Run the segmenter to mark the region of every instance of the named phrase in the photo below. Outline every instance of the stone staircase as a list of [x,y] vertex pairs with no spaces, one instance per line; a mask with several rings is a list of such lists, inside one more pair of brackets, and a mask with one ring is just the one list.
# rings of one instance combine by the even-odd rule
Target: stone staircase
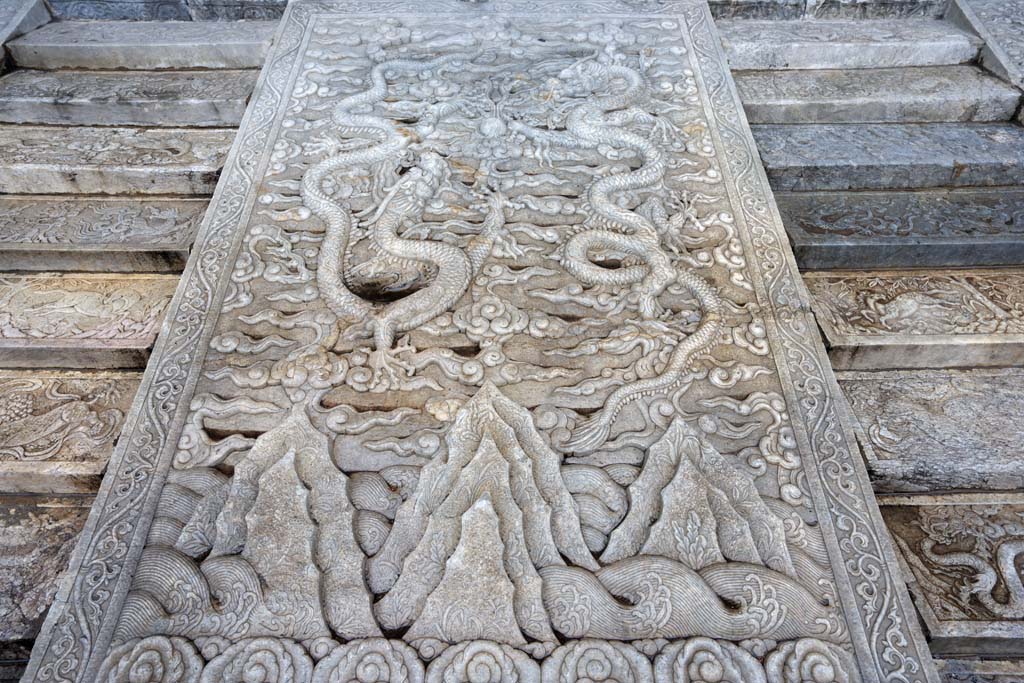
[[0,441],[0,681],[17,680],[75,542],[129,409],[148,357],[275,30],[275,22],[208,24],[185,22],[55,22],[30,30],[49,17],[20,20],[22,37],[7,41],[7,69],[0,82]]
[[[1024,18],[1024,2],[980,2],[986,21],[969,0],[939,7],[932,3],[827,3],[799,12],[765,15],[746,2],[722,5],[718,24],[734,76],[824,336],[888,524],[904,561],[904,570],[945,680],[1006,683],[1024,680],[1024,620],[1017,567],[997,559],[1000,547],[1011,548],[1024,520],[1024,463],[1019,456],[1024,438],[1016,424],[1024,413],[1024,133],[1021,121],[1020,65],[1024,32],[1006,29]],[[942,552],[969,551],[975,566],[960,565]],[[974,579],[996,586],[970,591]]]
[[[711,0],[731,66],[834,363],[886,517],[906,560],[905,570],[947,681],[1024,681],[1024,636],[1015,596],[1001,583],[992,606],[959,594],[971,571],[941,565],[922,546],[971,551],[996,570],[997,548],[1024,520],[1024,467],[1019,458],[1024,436],[1013,417],[1024,414],[1024,136],[1020,115],[1024,31],[1011,29],[1024,12],[1021,1],[973,0],[947,8],[947,0]],[[25,35],[7,42],[8,67],[0,82],[0,300],[28,315],[0,320],[0,571],[12,579],[0,589],[0,681],[17,679],[130,406],[135,388],[274,31],[274,22],[121,21],[125,19],[229,19],[277,17],[285,3],[236,0],[53,0],[57,21],[40,27],[38,8],[17,19]]]

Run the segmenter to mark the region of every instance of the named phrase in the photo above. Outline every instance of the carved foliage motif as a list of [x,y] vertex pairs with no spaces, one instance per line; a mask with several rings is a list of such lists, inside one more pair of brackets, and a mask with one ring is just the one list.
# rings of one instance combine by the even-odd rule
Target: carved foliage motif
[[[203,680],[329,680],[359,669],[371,680],[421,675],[427,680],[651,680],[662,670],[700,680],[718,672],[789,681],[831,664],[856,681],[841,596],[818,515],[829,508],[815,500],[802,411],[780,369],[768,335],[773,325],[749,245],[755,237],[776,250],[780,228],[745,234],[754,206],[732,202],[728,177],[748,169],[725,154],[703,98],[725,94],[735,115],[735,96],[697,78],[700,53],[678,17],[584,15],[567,35],[564,22],[523,3],[519,17],[402,14],[402,18],[310,16],[311,2],[291,9],[264,86],[281,90],[279,136],[257,148],[268,150],[266,171],[254,174],[256,201],[240,232],[219,315],[207,329],[195,391],[182,406],[171,471],[153,499],[154,515],[113,628],[114,649],[149,637],[190,641],[206,660]],[[193,263],[204,263],[222,218],[236,209],[221,200]],[[155,381],[179,378],[195,359],[184,351],[189,338],[168,337],[179,364]],[[270,112],[257,105],[240,149],[266,135]],[[922,668],[911,653],[892,680],[911,680]],[[229,174],[220,189],[229,196],[246,183]],[[288,81],[285,56],[298,49],[296,77]],[[863,499],[850,510],[854,529],[865,511]],[[707,22],[706,10],[692,7],[690,22]],[[737,140],[752,165],[748,136]],[[898,624],[876,637],[899,638]]]

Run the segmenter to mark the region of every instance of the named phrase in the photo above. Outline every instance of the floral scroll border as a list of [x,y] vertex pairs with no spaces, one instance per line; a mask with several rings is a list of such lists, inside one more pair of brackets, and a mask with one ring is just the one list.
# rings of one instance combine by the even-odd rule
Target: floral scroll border
[[760,272],[753,280],[760,302],[770,310],[765,317],[799,443],[807,474],[834,566],[843,605],[864,683],[938,683],[937,677],[904,586],[866,474],[835,399],[839,390],[809,313],[808,296],[802,284],[724,56],[706,3],[701,0],[494,0],[480,6],[454,0],[341,1],[293,0],[280,24],[271,56],[262,72],[149,365],[81,539],[36,644],[23,682],[74,683],[94,681],[111,642],[113,630],[137,563],[204,358],[228,281],[269,157],[288,89],[296,76],[310,15],[315,13],[378,14],[426,13],[590,13],[683,17],[686,30],[681,36],[697,69],[703,101],[718,149],[722,151],[729,193],[745,228],[740,231],[751,265]]

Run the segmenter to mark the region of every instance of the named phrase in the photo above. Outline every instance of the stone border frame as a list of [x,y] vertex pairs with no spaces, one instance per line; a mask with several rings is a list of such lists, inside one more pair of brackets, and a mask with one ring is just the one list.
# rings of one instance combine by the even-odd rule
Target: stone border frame
[[680,36],[698,72],[700,95],[720,158],[759,303],[768,309],[765,321],[808,480],[837,581],[837,586],[864,683],[939,683],[935,672],[862,462],[844,415],[838,387],[810,312],[809,295],[803,286],[705,0],[496,0],[476,6],[459,0],[293,0],[280,24],[269,60],[264,66],[199,235],[90,516],[35,647],[23,681],[87,682],[96,679],[143,546],[217,319],[217,313],[270,155],[285,96],[298,70],[310,14],[492,13],[527,14],[546,12],[682,17],[688,30]]

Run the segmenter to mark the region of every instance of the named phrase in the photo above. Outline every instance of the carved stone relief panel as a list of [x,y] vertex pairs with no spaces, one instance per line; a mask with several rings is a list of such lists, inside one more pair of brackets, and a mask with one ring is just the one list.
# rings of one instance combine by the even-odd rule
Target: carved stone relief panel
[[174,275],[128,275],[56,274],[22,275],[0,274],[0,367],[18,367],[27,363],[47,367],[139,367],[144,364],[145,354],[153,344],[178,280]]
[[1024,617],[1024,589],[1021,563],[1024,558],[1024,498],[1018,494],[962,494],[947,496],[912,497],[898,500],[896,505],[884,505],[882,511],[912,579],[910,586],[930,634],[932,652],[964,655],[1020,653],[1021,621]]
[[160,680],[686,681],[714,675],[733,681],[935,681],[861,464],[835,410],[837,388],[816,338],[799,281],[704,3],[539,2],[292,3],[222,180],[155,357],[98,499],[98,511],[25,680],[125,680],[160,667]]
[[120,372],[95,372],[0,370],[0,490],[8,492],[96,492],[101,475],[110,457],[141,377],[138,373]]
[[811,294],[815,312],[830,347],[830,356],[835,367],[846,369],[1012,365],[1024,361],[1024,272],[1018,269],[997,270],[838,271],[806,273],[805,281]]

